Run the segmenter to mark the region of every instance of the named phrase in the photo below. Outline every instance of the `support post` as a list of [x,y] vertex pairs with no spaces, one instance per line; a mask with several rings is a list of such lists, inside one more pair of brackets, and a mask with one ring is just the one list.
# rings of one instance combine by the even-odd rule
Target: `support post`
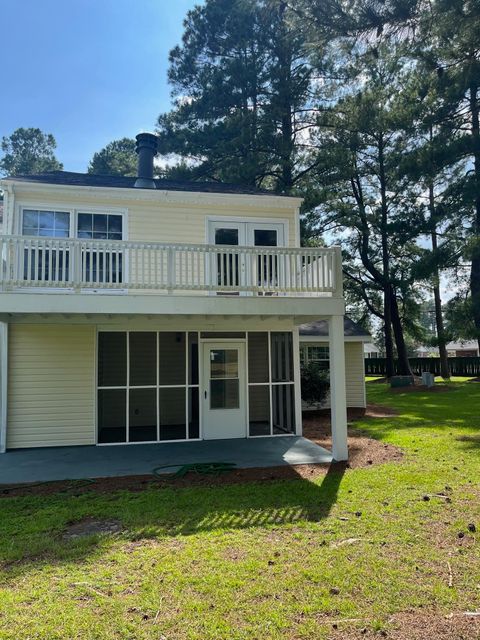
[[332,453],[334,460],[339,461],[348,460],[347,429],[346,391],[345,370],[344,324],[344,317],[343,316],[331,316],[329,320],[330,369],[331,422],[332,434]]
[[294,379],[295,416],[296,427],[295,432],[297,436],[301,436],[303,432],[302,415],[301,385],[300,372],[300,351],[299,330],[297,326],[293,332],[293,357]]
[[7,419],[7,391],[8,369],[8,323],[4,322],[0,322],[0,454],[6,452]]

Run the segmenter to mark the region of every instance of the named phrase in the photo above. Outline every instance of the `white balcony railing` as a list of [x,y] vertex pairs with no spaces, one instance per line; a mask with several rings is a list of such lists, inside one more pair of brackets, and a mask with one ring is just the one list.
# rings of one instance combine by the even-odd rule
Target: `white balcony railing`
[[247,292],[268,295],[341,295],[341,252],[335,248],[278,248],[175,244],[13,236],[0,236],[0,289],[11,290],[39,288],[43,289],[90,290],[140,290],[169,293],[187,291],[196,291],[234,293]]

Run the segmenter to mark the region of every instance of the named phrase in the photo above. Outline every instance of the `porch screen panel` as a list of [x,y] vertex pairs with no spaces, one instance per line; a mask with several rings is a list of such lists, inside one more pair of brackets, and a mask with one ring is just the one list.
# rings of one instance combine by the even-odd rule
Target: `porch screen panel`
[[199,437],[200,420],[199,417],[199,387],[190,387],[188,390],[189,395],[188,396],[188,435],[189,439],[198,439]]
[[157,409],[156,388],[151,389],[139,388],[140,389],[131,388],[129,391],[129,442],[147,442],[157,440]]
[[268,332],[250,332],[248,338],[248,369],[249,383],[269,383],[269,360],[268,337]]
[[295,433],[295,413],[294,390],[294,385],[273,385],[272,390],[273,431],[274,435],[291,433]]
[[156,332],[130,332],[129,337],[129,348],[130,386],[145,386],[156,385],[157,340],[157,336]]
[[259,436],[282,435],[295,433],[296,429],[295,418],[295,390],[293,358],[293,332],[280,332],[249,332],[247,336],[248,350],[249,436]]
[[291,433],[295,433],[296,428],[295,419],[295,398],[294,379],[293,356],[293,337],[291,332],[271,332],[271,359],[272,381],[272,427],[274,435],[278,435]]
[[127,383],[127,336],[126,332],[101,332],[98,336],[98,387],[124,387]]
[[265,331],[263,332],[249,332],[247,343],[248,373],[248,403],[249,436],[266,436],[271,435],[271,407],[269,341],[269,332]]
[[98,333],[98,355],[97,362],[98,396],[97,407],[98,442],[102,444],[148,442],[172,440],[198,439],[200,434],[198,350],[199,332],[117,331],[103,331]]
[[271,356],[272,378],[272,382],[293,382],[293,340],[291,332],[271,332]]
[[188,439],[198,439],[200,436],[200,406],[199,383],[199,332],[189,332],[188,337],[188,350],[187,363],[188,367],[187,376],[188,384],[187,393]]
[[185,388],[161,388],[159,391],[159,406],[160,428],[160,440],[183,440],[187,438],[186,427],[186,393]]
[[271,434],[270,401],[270,386],[268,385],[249,385],[249,436],[267,436]]
[[98,410],[98,441],[101,443],[117,443],[126,442],[127,438],[126,399],[126,389],[99,389],[97,398]]
[[186,385],[186,336],[185,332],[159,332],[159,383],[161,386],[166,385]]

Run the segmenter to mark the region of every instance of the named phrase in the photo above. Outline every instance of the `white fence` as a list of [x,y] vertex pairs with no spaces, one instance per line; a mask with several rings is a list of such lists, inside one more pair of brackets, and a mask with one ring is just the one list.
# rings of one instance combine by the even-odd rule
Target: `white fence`
[[174,244],[14,236],[0,236],[0,288],[4,290],[30,289],[34,288],[86,290],[143,290],[171,292],[178,291],[209,291],[231,293],[243,292],[262,293],[266,295],[341,295],[341,254],[337,248],[301,248],[241,247],[237,246]]

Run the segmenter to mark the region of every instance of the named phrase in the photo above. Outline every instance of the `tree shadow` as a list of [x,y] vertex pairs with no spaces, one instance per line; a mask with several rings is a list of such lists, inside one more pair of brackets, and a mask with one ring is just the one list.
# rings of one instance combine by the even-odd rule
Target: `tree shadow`
[[480,434],[475,434],[473,435],[462,435],[455,438],[456,441],[462,443],[466,449],[476,449],[480,448]]
[[[0,501],[1,526],[0,555],[0,567],[8,581],[43,565],[56,566],[73,562],[80,563],[96,557],[100,558],[113,539],[124,539],[126,543],[143,539],[165,539],[216,531],[225,532],[234,530],[286,525],[303,522],[319,522],[328,517],[337,499],[339,488],[347,466],[337,463],[329,466],[324,476],[313,482],[303,477],[292,467],[287,467],[281,479],[263,482],[249,482],[208,486],[178,487],[166,484],[150,484],[142,491],[121,491],[103,495],[90,490],[77,496],[58,494],[19,498],[7,498]],[[121,524],[122,533],[109,535],[91,535],[77,539],[65,539],[64,534],[68,525],[85,519],[116,520]]]

